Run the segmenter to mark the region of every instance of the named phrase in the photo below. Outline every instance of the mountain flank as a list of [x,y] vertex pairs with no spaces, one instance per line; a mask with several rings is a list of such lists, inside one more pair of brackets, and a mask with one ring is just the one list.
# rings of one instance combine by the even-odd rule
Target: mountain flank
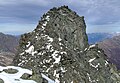
[[17,47],[19,43],[19,38],[11,35],[7,35],[2,33],[0,33],[0,65],[5,66],[6,66],[12,63],[13,59],[13,56],[14,58],[16,51],[17,53]]
[[99,47],[104,50],[104,51],[108,58],[109,58],[110,62],[114,63],[117,67],[119,70],[120,68],[120,35],[114,37],[113,38],[107,39],[98,43]]
[[[18,52],[13,62],[14,65],[22,67],[27,68],[33,71],[33,75],[31,76],[27,76],[26,79],[31,79],[31,78],[37,82],[38,83],[48,83],[51,79],[53,83],[105,83],[120,83],[120,77],[117,70],[116,69],[113,65],[109,63],[109,61],[104,53],[101,49],[99,49],[97,45],[89,45],[88,42],[88,38],[86,32],[86,27],[84,19],[84,17],[82,16],[76,15],[78,14],[67,7],[69,6],[61,6],[61,7],[50,9],[47,13],[43,15],[36,28],[36,29],[29,33],[27,33],[21,36],[19,48]],[[48,77],[46,79],[45,75],[46,76]],[[50,80],[48,80],[49,77]]]

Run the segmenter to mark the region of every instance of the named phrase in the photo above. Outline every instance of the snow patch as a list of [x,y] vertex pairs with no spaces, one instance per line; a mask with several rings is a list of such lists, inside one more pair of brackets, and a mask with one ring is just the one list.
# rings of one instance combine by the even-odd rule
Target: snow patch
[[61,82],[57,79],[55,79],[55,83],[59,83]]
[[105,60],[105,66],[109,64],[108,61]]
[[54,64],[55,63],[59,63],[61,59],[61,56],[60,56],[57,58],[58,57],[54,58],[55,60]]
[[36,39],[38,39],[38,36],[35,36]]
[[47,25],[47,21],[46,20],[43,24],[43,28],[44,27]]
[[63,40],[59,37],[58,40],[61,41]]
[[29,47],[31,43],[29,41],[28,44],[27,43],[26,47]]
[[92,45],[91,46],[90,44],[89,49],[95,47],[97,45],[94,44]]
[[45,71],[47,72],[53,67],[55,66],[53,65],[52,65]]
[[24,52],[23,52],[21,53],[20,54],[20,55],[24,55]]
[[22,62],[18,64],[18,66],[22,65],[25,61],[23,59]]
[[[45,28],[45,27],[50,19],[49,17],[51,16],[46,16],[45,20],[47,20],[43,23],[42,28],[43,31]],[[44,19],[43,18],[43,20],[44,20]]]
[[97,65],[93,65],[92,62],[97,58],[95,57],[93,58],[88,61],[91,67],[92,65],[93,68],[97,68],[98,71],[98,67],[100,64],[99,62]]
[[52,38],[47,35],[47,39],[49,39],[49,42],[53,42],[53,38]]
[[87,73],[88,78],[90,82],[91,83],[98,83],[99,80],[98,79],[96,80],[92,80],[89,73]]
[[61,56],[58,56],[59,51],[53,51],[55,52],[51,55],[54,59],[55,60],[54,64],[57,63],[59,63],[61,59]]
[[84,51],[85,51],[89,48],[85,48]]
[[90,63],[96,59],[96,57],[94,58],[89,60],[88,62],[90,62]]
[[92,80],[89,74],[87,72],[87,75],[89,79],[90,82],[92,83]]
[[67,54],[67,52],[63,51],[64,52],[60,52],[60,54]]
[[42,77],[48,81],[48,83],[56,83],[48,77],[42,73],[41,72]]
[[46,18],[45,18],[48,22],[50,20],[50,16],[46,16]]
[[41,37],[45,38],[46,37],[50,43],[53,42],[53,38],[52,38],[47,35],[45,35],[41,34]]
[[59,45],[64,45],[61,43],[59,43]]
[[42,52],[40,52],[36,55],[43,55],[47,52],[44,51]]
[[26,50],[24,51],[27,53],[31,54],[33,56],[35,56],[33,55],[37,53],[37,51],[34,51],[34,46],[33,45],[31,46]]
[[33,45],[31,46],[26,50],[24,51],[27,53],[32,54],[33,51],[34,53],[34,46]]
[[101,51],[98,51],[98,53],[101,53]]
[[61,71],[64,73],[68,71],[64,69],[66,68],[61,67]]
[[97,68],[98,71],[98,67],[100,64],[99,62],[97,65],[93,65],[91,62],[90,65],[91,66],[94,68]]
[[56,58],[57,54],[58,56],[59,51],[55,50],[53,54],[52,53],[53,58]]

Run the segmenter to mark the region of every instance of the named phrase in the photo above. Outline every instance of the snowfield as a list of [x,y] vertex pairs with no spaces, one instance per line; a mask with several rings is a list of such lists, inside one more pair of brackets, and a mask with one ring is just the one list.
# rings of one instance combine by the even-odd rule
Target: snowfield
[[[0,72],[1,70],[0,76],[0,80],[1,78],[4,82],[5,83],[37,83],[35,81],[31,80],[24,80],[20,78],[24,73],[26,73],[32,75],[32,71],[27,69],[24,69],[20,67],[10,66],[4,67],[0,66]],[[13,69],[18,70],[18,72],[14,74],[9,74],[3,71],[4,70],[6,69]]]
[[[19,77],[23,77],[21,76],[26,73],[27,74],[32,75],[32,71],[30,70],[19,67],[11,66],[4,67],[0,66],[0,73],[1,71],[0,76],[0,80],[1,78],[4,82],[5,83],[38,83],[32,80],[24,80]],[[6,69],[14,69],[18,71],[17,73],[13,74],[6,73],[4,70]],[[55,82],[46,76],[47,75],[41,74],[43,78],[47,80],[48,82],[49,83],[58,83],[56,82]]]

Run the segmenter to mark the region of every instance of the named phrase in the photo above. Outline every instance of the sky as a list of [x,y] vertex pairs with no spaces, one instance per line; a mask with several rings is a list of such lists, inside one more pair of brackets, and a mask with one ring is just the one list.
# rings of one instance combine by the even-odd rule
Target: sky
[[80,16],[84,16],[85,17],[85,21],[87,26],[87,33],[93,33],[97,32],[101,33],[102,32],[107,33],[116,32],[120,32],[120,0],[0,0],[0,32],[1,32],[9,34],[16,34],[14,35],[22,34],[26,32],[29,32],[36,28],[38,22],[44,13],[45,13],[50,9],[54,7],[58,7],[61,6],[66,5],[74,11]]

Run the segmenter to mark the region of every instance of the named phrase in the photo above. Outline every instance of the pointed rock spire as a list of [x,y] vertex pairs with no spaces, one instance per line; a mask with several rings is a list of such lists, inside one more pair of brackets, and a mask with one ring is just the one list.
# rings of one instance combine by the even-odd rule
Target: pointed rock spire
[[[84,17],[81,17],[71,10],[66,6],[62,6],[62,7],[50,9],[47,13],[43,15],[43,16],[39,22],[36,29],[30,33],[25,34],[21,36],[20,44],[19,49],[18,55],[15,58],[13,62],[16,65],[24,67],[33,70],[35,76],[41,75],[44,79],[48,77],[48,78],[52,80],[56,83],[115,83],[119,81],[120,82],[119,76],[116,72],[116,71],[108,62],[105,56],[103,51],[101,50],[96,46],[95,45],[89,46],[87,39],[86,31],[86,27],[84,19]],[[39,83],[41,83],[40,76],[37,80],[37,76],[35,80]],[[41,80],[45,83],[47,82],[43,80]],[[113,73],[115,74],[113,76],[112,72]]]

